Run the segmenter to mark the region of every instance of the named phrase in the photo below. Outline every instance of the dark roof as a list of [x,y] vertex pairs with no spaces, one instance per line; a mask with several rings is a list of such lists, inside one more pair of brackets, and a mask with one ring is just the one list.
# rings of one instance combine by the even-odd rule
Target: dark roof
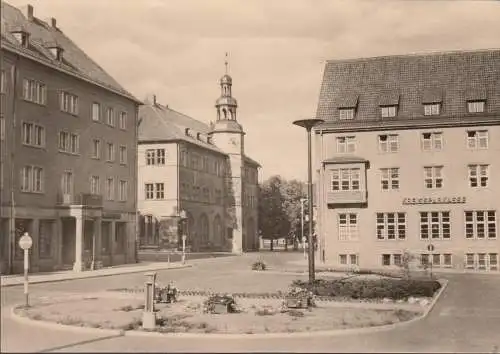
[[[133,100],[140,103],[134,96],[127,91],[102,68],[95,62],[81,49],[57,27],[53,27],[49,24],[35,17],[31,19],[26,18],[22,11],[2,0],[1,5],[1,45],[2,49],[8,50],[36,61],[60,71],[68,74],[73,75]],[[26,49],[18,42],[11,32],[17,30],[23,30],[29,33],[29,45]],[[52,45],[57,45],[63,49],[63,60],[59,62],[47,48]]]
[[[332,61],[328,61],[325,67],[316,117],[330,122],[339,120],[338,108],[345,108],[348,103],[356,109],[355,120],[380,120],[380,106],[398,104],[398,117],[386,119],[401,120],[424,118],[422,105],[431,101],[442,103],[442,116],[458,117],[467,115],[466,100],[487,98],[486,115],[500,112],[500,49],[490,49],[488,50],[446,52],[390,56]],[[340,124],[349,124],[348,120]]]
[[261,165],[256,161],[246,155],[244,157],[244,161],[249,164],[252,165],[256,166],[257,167],[261,167]]
[[328,158],[322,161],[323,164],[328,164],[333,163],[337,164],[346,163],[344,164],[353,163],[360,163],[367,162],[369,161],[365,159],[360,157],[354,156],[333,156],[335,157]]

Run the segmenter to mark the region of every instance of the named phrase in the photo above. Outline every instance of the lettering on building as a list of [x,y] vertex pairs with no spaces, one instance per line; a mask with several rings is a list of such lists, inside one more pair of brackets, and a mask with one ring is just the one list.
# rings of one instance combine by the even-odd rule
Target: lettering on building
[[456,197],[410,197],[404,198],[402,204],[405,205],[411,205],[432,204],[462,204],[466,203],[466,197],[462,196]]

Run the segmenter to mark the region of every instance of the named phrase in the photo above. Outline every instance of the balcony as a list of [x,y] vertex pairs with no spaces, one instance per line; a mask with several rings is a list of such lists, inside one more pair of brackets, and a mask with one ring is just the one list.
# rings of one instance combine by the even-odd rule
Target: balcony
[[367,203],[367,192],[359,190],[349,190],[347,191],[343,191],[327,192],[326,198],[327,204],[331,205],[340,204],[362,204]]
[[81,206],[98,207],[102,207],[103,202],[101,195],[96,195],[88,193],[69,194],[59,193],[57,200],[57,205],[62,206],[72,206],[76,205]]

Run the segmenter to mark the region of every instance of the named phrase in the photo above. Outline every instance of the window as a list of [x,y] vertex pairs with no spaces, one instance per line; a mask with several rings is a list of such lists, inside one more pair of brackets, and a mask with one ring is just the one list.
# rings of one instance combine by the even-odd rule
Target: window
[[396,266],[401,266],[402,264],[402,255],[400,254],[395,254],[391,255],[393,256],[393,264]]
[[149,183],[145,184],[145,189],[146,199],[150,199],[150,200],[154,199],[158,200],[160,199],[164,199],[164,192],[165,194],[164,187],[164,183]]
[[421,266],[427,266],[431,263],[430,262],[429,254],[425,254],[425,253],[420,255],[420,260]]
[[337,148],[337,152],[340,153],[350,153],[355,152],[355,137],[353,136],[347,136],[343,137],[338,137],[336,138]]
[[119,154],[120,164],[126,164],[127,162],[127,150],[126,146],[120,146],[120,150]]
[[53,226],[53,220],[40,220],[39,225],[39,229],[38,233],[39,241],[38,245],[39,247],[39,258],[51,258],[52,254],[52,248]]
[[442,173],[443,167],[441,166],[426,166],[428,167],[424,167],[424,175],[425,187],[428,189],[435,189],[442,188],[443,186],[443,177]]
[[451,235],[450,228],[450,212],[446,211],[438,212],[420,212],[420,239],[450,239]]
[[90,183],[90,193],[95,195],[99,195],[100,193],[100,177],[98,176],[91,176]]
[[443,254],[443,266],[447,267],[451,267],[452,265],[452,254]]
[[431,104],[424,104],[424,115],[427,116],[438,115],[440,114],[440,110],[441,104],[439,103],[433,103]]
[[45,130],[42,126],[32,123],[25,123],[25,121],[22,125],[22,141],[24,145],[32,146],[37,147],[41,147],[45,146]]
[[472,253],[467,253],[465,256],[465,267],[468,268],[475,268],[475,255]]
[[114,144],[112,143],[107,143],[106,156],[106,161],[111,162],[113,162],[115,159],[115,151]]
[[357,214],[353,213],[343,213],[338,215],[339,219],[338,218],[339,228],[339,240],[354,240],[358,239]]
[[34,80],[28,79],[23,79],[23,99],[30,102],[36,103],[42,105],[46,105],[46,86],[42,83]]
[[124,180],[120,180],[119,185],[119,200],[122,201],[126,201],[128,196],[128,182]]
[[39,167],[33,166],[24,166],[21,172],[21,191],[26,192],[39,193],[43,193],[44,183],[44,176],[43,169]]
[[70,171],[67,171],[63,172],[61,180],[62,189],[62,193],[65,194],[72,194],[73,192],[73,173]]
[[355,109],[353,108],[340,108],[339,111],[339,116],[340,120],[350,120],[354,119],[355,111]]
[[423,151],[438,151],[442,150],[443,144],[443,137],[441,132],[435,132],[431,133],[429,132],[427,133],[422,133],[421,146]]
[[155,184],[156,192],[156,199],[164,199],[164,183],[157,183]]
[[386,118],[395,117],[396,115],[397,107],[396,105],[393,105],[389,106],[382,106],[381,109],[381,114],[382,118]]
[[465,267],[466,269],[498,271],[499,270],[498,265],[498,253],[490,253],[482,252],[477,254],[471,253],[467,253],[465,256]]
[[390,266],[391,264],[391,255],[389,254],[383,254],[382,257],[382,265],[385,266]]
[[479,164],[481,165],[469,165],[468,167],[469,183],[470,187],[487,187],[488,183],[489,176],[489,165],[483,164]]
[[165,149],[147,149],[146,152],[146,165],[164,165],[165,163],[165,155],[166,157]]
[[331,185],[332,191],[337,191],[360,190],[360,168],[341,168],[339,169],[332,169],[332,183]]
[[99,139],[95,139],[93,140],[92,149],[92,158],[96,159],[100,159],[101,155],[101,142]]
[[114,200],[115,188],[114,178],[112,177],[108,177],[106,181],[106,199],[111,201]]
[[75,115],[78,115],[78,98],[77,96],[70,93],[64,91],[60,93],[60,109],[65,112]]
[[6,71],[2,70],[0,72],[0,93],[5,93],[6,91],[6,77],[5,72]]
[[469,149],[487,149],[488,147],[489,140],[488,131],[486,130],[478,130],[476,131],[467,131],[467,145]]
[[359,261],[359,258],[357,254],[339,254],[339,263],[342,265],[358,265]]
[[342,254],[340,255],[339,256],[339,263],[343,265],[347,265],[347,256],[346,254]]
[[496,239],[497,235],[496,220],[496,211],[489,210],[491,211],[465,211],[465,234],[467,239]]
[[382,168],[380,169],[381,173],[381,186],[382,190],[398,190],[399,188],[399,168]]
[[100,113],[101,115],[100,104],[95,102],[92,105],[92,120],[95,121],[100,121]]
[[399,148],[399,136],[396,134],[391,134],[389,135],[379,135],[378,137],[378,141],[379,151],[385,153],[393,153],[398,152]]
[[485,111],[485,101],[483,100],[478,100],[476,101],[468,101],[467,104],[467,109],[469,113],[481,113]]
[[5,138],[6,125],[5,122],[5,117],[1,116],[0,117],[0,139],[2,142]]
[[79,136],[76,134],[71,133],[63,131],[62,130],[59,134],[59,151],[74,154],[78,154],[79,152]]
[[115,119],[114,112],[113,108],[107,108],[106,115],[106,124],[107,124],[114,127],[115,125]]
[[499,258],[498,253],[489,253],[489,269],[492,270],[499,270],[498,266],[499,260]]
[[432,254],[432,265],[434,266],[438,266],[438,268],[441,264],[440,263],[440,254]]
[[354,254],[350,254],[349,260],[351,265],[358,265],[358,255]]
[[376,213],[376,219],[377,239],[381,240],[386,239],[390,240],[401,239],[406,239],[406,213]]
[[120,129],[125,130],[126,130],[127,126],[127,113],[122,111],[121,113],[120,111],[119,121],[119,125]]
[[149,184],[145,184],[145,193],[146,199],[154,199],[154,184],[148,183]]

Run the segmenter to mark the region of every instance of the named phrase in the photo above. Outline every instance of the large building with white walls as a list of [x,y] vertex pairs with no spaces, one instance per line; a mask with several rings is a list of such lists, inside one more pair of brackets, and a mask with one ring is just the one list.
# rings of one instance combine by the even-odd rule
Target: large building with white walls
[[[193,252],[212,251],[224,251],[238,253],[255,250],[259,248],[258,229],[258,170],[261,165],[246,155],[244,146],[245,132],[237,120],[237,101],[232,95],[232,78],[226,74],[220,80],[221,95],[216,102],[214,114],[217,120],[213,123],[206,124],[159,103],[154,96],[150,97],[139,110],[138,179],[138,206],[140,214],[140,244],[142,248],[179,249],[181,245],[181,234],[185,234],[188,250]],[[181,217],[184,213],[186,218],[182,225]]]

